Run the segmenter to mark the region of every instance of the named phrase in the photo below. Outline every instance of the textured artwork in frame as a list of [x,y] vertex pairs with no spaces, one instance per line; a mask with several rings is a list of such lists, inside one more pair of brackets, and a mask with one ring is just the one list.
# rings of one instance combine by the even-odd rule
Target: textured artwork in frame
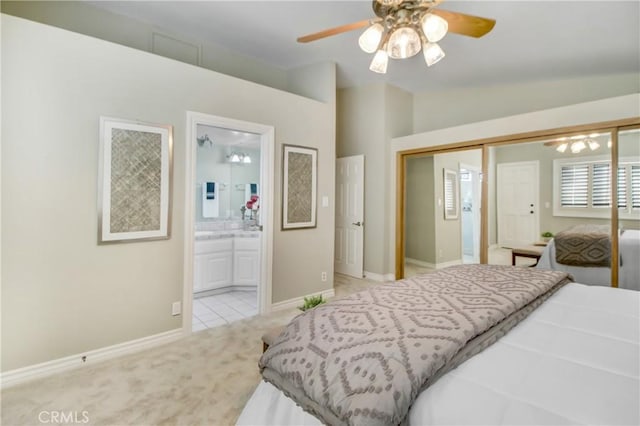
[[98,191],[98,244],[147,240],[168,239],[170,234],[171,177],[172,169],[172,125],[158,125],[113,118],[100,117],[100,137]]
[[292,145],[283,145],[283,198],[282,221],[282,229],[285,230],[316,227],[317,185],[317,149]]

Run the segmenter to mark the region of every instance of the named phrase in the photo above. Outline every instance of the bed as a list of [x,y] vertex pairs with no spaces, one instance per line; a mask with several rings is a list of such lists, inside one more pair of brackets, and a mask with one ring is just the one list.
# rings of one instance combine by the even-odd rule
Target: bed
[[[640,292],[569,283],[552,290],[548,298],[510,331],[487,348],[437,379],[413,400],[403,422],[416,425],[471,424],[640,424],[639,338]],[[239,425],[312,425],[323,424],[318,418],[304,410],[271,383],[263,381],[258,386],[237,421]],[[269,350],[278,350],[277,345]],[[513,268],[523,270],[532,268]]]
[[[567,265],[564,260],[558,261],[557,256],[556,239],[552,239],[544,250],[541,257],[536,266],[538,268],[569,272],[577,282],[590,285],[610,286],[611,280],[611,271],[609,266],[603,266],[599,259],[591,263],[587,261],[583,264],[577,261],[570,261]],[[620,232],[619,241],[620,264],[619,271],[619,288],[640,291],[640,230],[625,230]],[[580,228],[569,228],[577,231],[578,236]],[[589,250],[581,250],[586,253]]]

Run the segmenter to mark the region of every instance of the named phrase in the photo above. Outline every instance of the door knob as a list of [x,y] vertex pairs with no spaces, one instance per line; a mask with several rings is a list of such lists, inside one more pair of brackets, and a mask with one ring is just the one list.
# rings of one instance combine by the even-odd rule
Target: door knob
[[530,207],[534,207],[534,204],[530,204]]
[[532,210],[531,209],[530,214],[534,214],[534,211]]
[[351,224],[357,226],[361,226],[364,224],[359,221]]

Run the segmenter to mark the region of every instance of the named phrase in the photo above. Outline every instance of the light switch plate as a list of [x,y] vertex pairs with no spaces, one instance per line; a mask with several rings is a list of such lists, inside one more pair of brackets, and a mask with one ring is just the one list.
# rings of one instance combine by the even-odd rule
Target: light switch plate
[[322,196],[322,207],[328,207],[329,205],[329,197],[327,196]]

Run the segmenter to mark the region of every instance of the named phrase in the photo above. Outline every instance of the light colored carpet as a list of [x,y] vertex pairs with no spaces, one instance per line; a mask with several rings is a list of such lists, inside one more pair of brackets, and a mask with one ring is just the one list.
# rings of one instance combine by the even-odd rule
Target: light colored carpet
[[[234,425],[242,409],[260,381],[257,364],[262,351],[261,335],[270,328],[286,323],[300,311],[291,309],[243,320],[227,325],[199,332],[173,343],[14,387],[1,391],[2,425],[39,425],[38,414],[43,411],[77,412],[79,420],[83,421],[82,412],[86,410],[90,425]],[[335,282],[336,297],[341,297],[379,283],[336,275]]]

